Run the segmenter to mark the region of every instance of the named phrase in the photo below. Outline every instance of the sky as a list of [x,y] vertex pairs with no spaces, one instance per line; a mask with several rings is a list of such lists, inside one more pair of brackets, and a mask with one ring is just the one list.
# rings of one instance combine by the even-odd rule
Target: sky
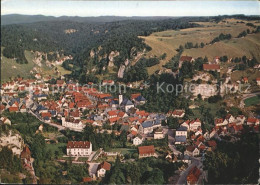
[[1,15],[10,14],[15,14],[38,15],[38,14],[52,16],[85,16],[123,16],[206,16],[239,14],[252,15],[260,15],[260,1],[196,1],[94,1],[72,0],[1,0]]

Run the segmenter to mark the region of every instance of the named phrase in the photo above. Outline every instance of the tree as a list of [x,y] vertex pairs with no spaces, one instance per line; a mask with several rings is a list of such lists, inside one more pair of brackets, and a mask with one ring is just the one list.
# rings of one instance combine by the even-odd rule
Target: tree
[[176,118],[171,117],[167,118],[167,123],[169,127],[169,128],[173,129],[177,129],[179,127],[179,123],[177,118]]

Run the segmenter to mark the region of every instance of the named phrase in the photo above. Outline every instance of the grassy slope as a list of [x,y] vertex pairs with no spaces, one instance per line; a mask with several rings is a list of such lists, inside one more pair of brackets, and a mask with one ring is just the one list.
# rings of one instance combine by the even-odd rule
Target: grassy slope
[[[15,63],[17,62],[12,59],[9,59],[3,56],[1,52],[1,82],[3,82],[9,80],[10,77],[17,77],[17,75],[21,75],[20,76],[25,78],[30,77],[30,70],[31,70],[36,66],[32,61],[32,55],[29,51],[25,51],[25,55],[28,61],[28,64],[21,64]],[[1,48],[1,51],[2,51],[3,48]]]
[[[2,53],[3,47],[1,47],[1,82],[4,82],[9,80],[9,78],[17,77],[19,75],[22,77],[27,78],[31,77],[30,71],[35,67],[39,67],[33,62],[34,54],[29,51],[25,51],[25,56],[28,62],[28,64],[21,64],[15,63],[17,62],[12,59],[9,59],[3,56]],[[40,69],[42,69],[42,75],[44,76],[46,75],[57,76],[55,72],[54,68],[50,68],[46,66],[44,66]],[[65,69],[61,66],[57,66],[58,70],[62,73],[60,74],[63,75],[71,73],[72,72]]]
[[260,97],[259,96],[255,96],[250,98],[249,98],[244,101],[246,106],[257,105],[255,104],[260,104]]
[[[184,46],[186,42],[198,43],[208,43],[216,37],[221,33],[227,34],[230,33],[234,37],[228,41],[223,41],[216,43],[212,45],[208,45],[203,48],[185,49],[183,55],[190,55],[194,57],[194,58],[207,56],[210,60],[217,56],[221,56],[226,55],[229,57],[233,57],[247,55],[245,56],[252,57],[253,54],[260,62],[260,33],[256,34],[250,34],[243,38],[234,38],[243,31],[248,29],[253,30],[252,28],[245,25],[245,23],[236,23],[237,20],[233,19],[227,19],[228,23],[224,23],[200,22],[201,27],[184,29],[178,31],[174,30],[170,30],[161,32],[154,33],[147,37],[142,37],[148,45],[152,47],[152,51],[147,53],[147,57],[155,55],[159,56],[163,54],[163,53],[167,53],[167,58],[159,64],[148,69],[149,74],[151,74],[158,69],[160,69],[162,65],[166,63],[170,58],[176,54],[176,50],[180,44]],[[251,22],[258,26],[254,21]]]

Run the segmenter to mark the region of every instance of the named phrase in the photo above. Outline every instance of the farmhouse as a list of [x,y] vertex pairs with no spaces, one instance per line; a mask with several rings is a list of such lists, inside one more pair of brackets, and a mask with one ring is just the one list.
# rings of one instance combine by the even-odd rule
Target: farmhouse
[[88,141],[68,141],[67,146],[67,155],[70,156],[89,156],[92,152],[92,143]]
[[260,77],[258,78],[256,78],[257,85],[260,86]]

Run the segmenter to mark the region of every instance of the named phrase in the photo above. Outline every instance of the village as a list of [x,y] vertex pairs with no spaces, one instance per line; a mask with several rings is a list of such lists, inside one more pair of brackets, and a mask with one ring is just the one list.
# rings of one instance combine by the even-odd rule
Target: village
[[[143,97],[141,93],[134,93],[128,98],[121,94],[116,97],[109,93],[100,91],[90,82],[86,85],[82,86],[72,81],[66,81],[63,79],[57,79],[51,82],[51,77],[42,77],[37,73],[34,79],[29,79],[17,78],[13,80],[2,84],[1,92],[2,102],[0,107],[1,113],[6,112],[14,112],[29,113],[45,124],[55,127],[60,131],[65,130],[70,130],[82,133],[87,124],[93,126],[97,132],[102,133],[106,132],[110,134],[120,135],[124,130],[127,134],[127,141],[132,148],[136,148],[138,152],[138,158],[145,158],[149,157],[162,158],[171,162],[182,162],[184,168],[180,168],[178,172],[178,177],[175,183],[182,184],[200,184],[204,181],[207,181],[207,174],[203,169],[203,163],[204,157],[207,152],[213,152],[218,147],[216,140],[225,140],[226,136],[231,137],[231,141],[237,141],[237,135],[243,134],[244,128],[244,124],[248,126],[252,132],[259,132],[259,118],[251,116],[237,115],[228,114],[224,117],[215,117],[212,130],[206,132],[202,130],[203,121],[198,118],[192,119],[185,119],[185,110],[181,109],[169,110],[168,114],[160,113],[149,113],[143,110],[138,109],[139,105],[145,104],[147,100]],[[72,163],[79,164],[85,163],[76,160],[81,157],[87,158],[86,163],[89,163],[89,176],[82,179],[83,182],[89,182],[102,179],[111,168],[112,162],[97,160],[105,155],[115,157],[120,156],[122,161],[126,160],[121,152],[114,149],[113,152],[109,151],[105,151],[101,148],[94,151],[91,141],[74,141],[72,140],[67,142],[66,151],[62,162],[68,158],[74,157]],[[23,146],[19,146],[21,152],[17,152],[17,147],[12,147],[13,152],[21,157],[24,162],[23,166],[34,175],[33,164],[29,147],[23,143]],[[216,91],[203,87],[199,84],[194,91],[193,97],[197,97],[199,93],[203,99],[216,95]],[[203,64],[203,71],[215,71],[220,72],[220,66],[217,57],[213,63]],[[153,145],[143,145],[148,141],[153,141],[160,140],[167,143],[168,149],[159,153],[160,148]],[[177,119],[179,124],[178,128],[174,129],[170,129],[166,124],[169,117]],[[9,146],[17,139],[10,139],[8,135],[1,138],[0,146]],[[110,86],[118,83],[112,80],[102,80],[102,86]],[[14,125],[7,117],[1,116],[1,124]],[[185,61],[192,62],[193,58],[186,56],[181,56],[179,66]],[[200,77],[194,76],[195,81],[199,79],[207,79],[207,73],[203,73]],[[113,130],[112,126],[116,124],[120,125],[121,130]],[[247,76],[240,80],[245,83],[249,83]],[[226,83],[233,87],[237,84],[230,84],[228,78]],[[42,132],[43,124],[38,128],[38,132]],[[256,79],[258,87],[260,84],[260,77]],[[128,87],[134,88],[133,86],[128,84]]]

